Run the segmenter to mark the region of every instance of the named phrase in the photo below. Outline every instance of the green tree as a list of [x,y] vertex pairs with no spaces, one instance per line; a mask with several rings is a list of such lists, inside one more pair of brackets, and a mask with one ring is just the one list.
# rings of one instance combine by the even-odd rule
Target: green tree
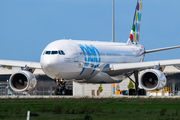
[[103,90],[102,85],[101,83],[98,89],[101,93]]
[[134,87],[134,85],[132,81],[130,80],[128,87],[128,89],[133,89]]

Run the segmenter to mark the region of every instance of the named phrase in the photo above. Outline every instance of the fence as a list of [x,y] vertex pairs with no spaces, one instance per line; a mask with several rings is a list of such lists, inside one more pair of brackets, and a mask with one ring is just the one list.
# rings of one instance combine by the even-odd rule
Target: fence
[[[8,83],[0,83],[0,96],[16,96],[20,95],[24,96],[37,95],[41,95],[46,96],[47,94],[47,96],[51,95],[55,95],[55,92],[56,86],[42,87],[37,87],[33,90],[28,92],[24,92],[18,93],[15,92],[10,88]],[[67,89],[66,93],[68,93],[65,95],[72,95],[72,87],[68,86]]]

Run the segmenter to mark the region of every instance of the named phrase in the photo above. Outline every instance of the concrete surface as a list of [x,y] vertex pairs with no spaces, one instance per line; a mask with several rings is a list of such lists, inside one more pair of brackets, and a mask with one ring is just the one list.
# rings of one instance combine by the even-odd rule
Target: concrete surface
[[174,99],[175,98],[179,98],[180,100],[180,96],[125,96],[119,95],[117,96],[0,96],[0,99],[18,99],[25,98],[23,99],[34,98],[32,99],[41,98],[98,98],[96,99],[101,98],[170,98]]

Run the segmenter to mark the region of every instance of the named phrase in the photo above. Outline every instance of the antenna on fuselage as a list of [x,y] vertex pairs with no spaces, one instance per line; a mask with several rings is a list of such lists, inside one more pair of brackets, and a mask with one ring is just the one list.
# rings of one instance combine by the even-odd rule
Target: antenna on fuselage
[[114,37],[114,0],[112,0],[112,42],[115,42]]

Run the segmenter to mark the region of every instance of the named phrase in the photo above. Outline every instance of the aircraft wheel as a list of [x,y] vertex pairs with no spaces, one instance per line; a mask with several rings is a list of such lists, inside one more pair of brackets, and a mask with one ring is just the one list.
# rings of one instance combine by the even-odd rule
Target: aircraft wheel
[[67,90],[63,89],[62,89],[61,93],[63,94],[61,95],[65,95],[65,91]]
[[55,95],[59,95],[59,89],[56,89],[55,91]]

